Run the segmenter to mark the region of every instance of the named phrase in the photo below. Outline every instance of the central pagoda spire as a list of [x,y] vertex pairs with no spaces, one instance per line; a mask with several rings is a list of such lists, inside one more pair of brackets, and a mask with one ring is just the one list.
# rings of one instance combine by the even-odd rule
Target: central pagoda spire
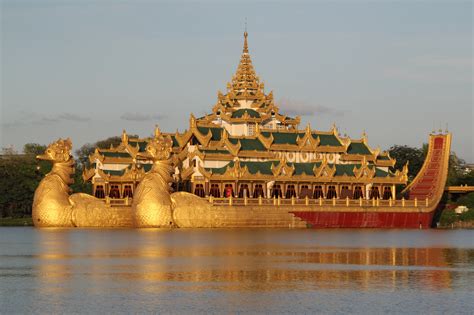
[[243,52],[244,54],[248,54],[249,53],[248,50],[248,44],[247,40],[248,34],[246,30],[244,33],[244,43]]
[[239,99],[254,99],[261,96],[263,85],[261,84],[252,64],[248,48],[248,34],[246,30],[244,33],[244,42],[243,49],[239,64],[236,72],[229,86],[229,91]]

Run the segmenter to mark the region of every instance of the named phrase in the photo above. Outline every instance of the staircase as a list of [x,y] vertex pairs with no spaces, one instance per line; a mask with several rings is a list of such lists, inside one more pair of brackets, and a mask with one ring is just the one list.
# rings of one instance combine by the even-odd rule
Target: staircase
[[442,196],[447,177],[449,162],[451,138],[451,134],[441,134],[439,135],[431,135],[427,157],[421,169],[413,181],[402,193],[406,195],[407,199],[414,200],[414,199],[423,200],[427,199],[433,203],[438,204]]

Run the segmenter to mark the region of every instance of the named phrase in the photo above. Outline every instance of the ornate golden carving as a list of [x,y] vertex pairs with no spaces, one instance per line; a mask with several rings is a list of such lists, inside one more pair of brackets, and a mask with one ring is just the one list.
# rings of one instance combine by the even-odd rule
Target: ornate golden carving
[[71,176],[74,172],[74,161],[70,153],[72,146],[72,142],[68,139],[64,140],[61,139],[49,145],[44,154],[36,156],[39,159],[51,161],[53,165],[51,172],[46,175],[39,185],[35,192],[33,203],[32,214],[34,225],[38,227],[79,227],[83,226],[96,227],[110,227],[131,226],[131,218],[129,209],[117,209],[105,206],[104,202],[92,196],[81,193],[69,195],[70,191],[68,186],[72,183]]

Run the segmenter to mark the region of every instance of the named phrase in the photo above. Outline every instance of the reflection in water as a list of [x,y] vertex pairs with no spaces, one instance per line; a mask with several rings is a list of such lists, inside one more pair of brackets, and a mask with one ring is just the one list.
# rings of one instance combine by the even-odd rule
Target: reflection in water
[[[311,310],[344,311],[345,305],[341,298],[360,299],[360,294],[367,295],[366,299],[375,299],[367,311],[378,312],[389,306],[392,311],[404,304],[391,305],[394,301],[425,296],[422,301],[438,301],[438,295],[454,294],[458,296],[472,291],[474,276],[474,231],[420,231],[346,230],[342,231],[238,230],[82,230],[49,229],[39,230],[22,228],[18,229],[2,229],[6,236],[0,250],[0,292],[10,310],[66,312],[83,312],[116,311],[133,312],[162,310],[181,313],[191,311],[288,311],[307,312]],[[19,299],[9,292],[10,285],[18,291],[29,290],[29,299]],[[296,306],[286,300],[291,296],[307,302]],[[318,302],[318,309],[313,299],[329,294],[328,298]],[[442,312],[447,305],[443,302],[434,312]],[[414,303],[412,311],[424,305]],[[97,302],[84,304],[84,299]],[[120,309],[114,309],[114,305],[122,305]],[[379,297],[385,293],[390,297]],[[454,307],[465,307],[458,303]]]

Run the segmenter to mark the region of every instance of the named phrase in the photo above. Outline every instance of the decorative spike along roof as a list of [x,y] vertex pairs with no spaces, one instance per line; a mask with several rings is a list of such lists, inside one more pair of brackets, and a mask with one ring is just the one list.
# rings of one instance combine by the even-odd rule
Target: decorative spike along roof
[[[283,162],[278,160],[271,161],[258,162],[252,161],[239,161],[241,169],[246,167],[251,174],[273,175],[272,166],[275,167],[281,164]],[[294,167],[294,171],[293,175],[303,175],[314,176],[314,169],[321,166],[322,162],[311,162],[309,163],[286,163],[289,167]],[[360,164],[327,164],[331,168],[336,168],[335,176],[348,176],[353,177],[355,176],[354,169],[358,170],[363,166]],[[218,168],[205,168],[205,170],[211,173],[220,175],[225,174],[228,168],[233,168],[236,162],[232,161],[225,166]],[[375,168],[375,173],[375,177],[383,178],[387,177],[391,177],[395,176],[391,173]],[[373,165],[366,166],[371,170],[374,169]]]

